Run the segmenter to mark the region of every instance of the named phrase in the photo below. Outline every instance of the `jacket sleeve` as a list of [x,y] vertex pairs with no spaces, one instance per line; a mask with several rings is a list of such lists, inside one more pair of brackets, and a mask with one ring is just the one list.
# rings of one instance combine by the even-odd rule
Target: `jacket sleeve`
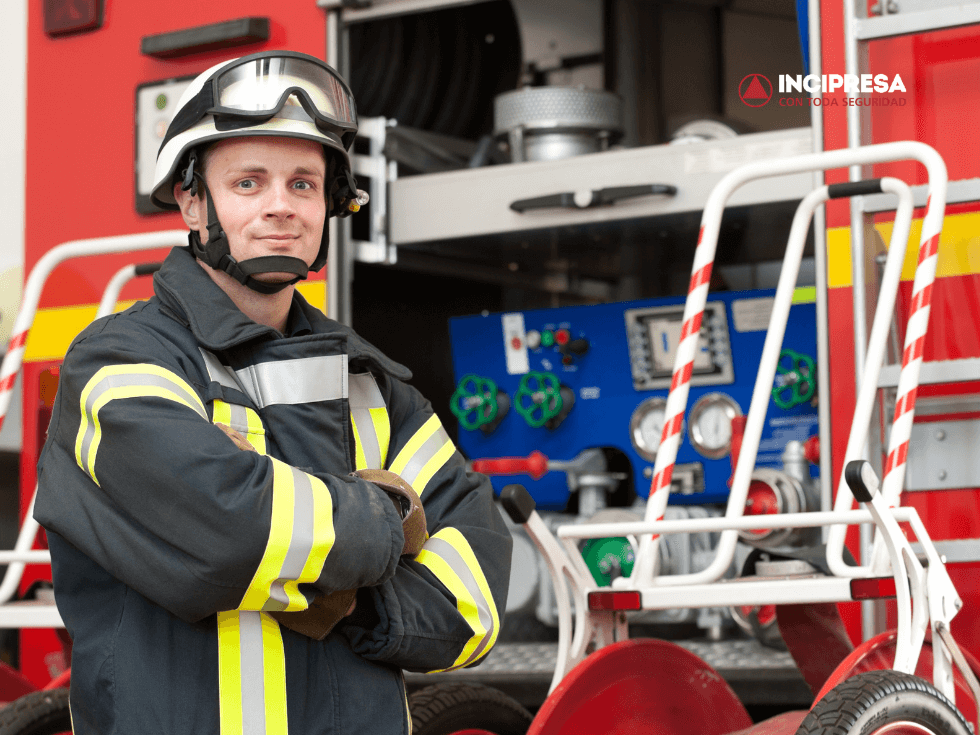
[[72,345],[65,359],[49,435],[39,465],[39,486],[34,517],[124,583],[184,620],[195,621],[222,610],[303,610],[318,590],[328,592],[384,582],[393,574],[404,542],[399,518],[390,500],[373,484],[347,477],[304,471],[272,458],[240,449],[208,418],[207,387],[193,383],[177,358],[152,337],[111,319],[94,325]]
[[390,384],[389,409],[392,435],[386,467],[406,479],[420,496],[425,510],[429,537],[420,554],[413,559],[403,558],[394,576],[382,584],[359,590],[357,609],[340,628],[357,654],[413,671],[438,672],[476,664],[489,652],[499,634],[509,581],[512,539],[494,503],[491,484],[485,476],[465,471],[465,462],[430,406],[414,388],[393,379]]

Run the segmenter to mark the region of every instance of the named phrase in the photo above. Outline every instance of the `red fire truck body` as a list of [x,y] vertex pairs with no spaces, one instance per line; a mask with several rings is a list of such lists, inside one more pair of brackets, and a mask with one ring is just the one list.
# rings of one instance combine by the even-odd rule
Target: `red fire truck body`
[[[870,136],[865,135],[865,144],[914,139],[932,145],[944,158],[951,182],[973,179],[980,175],[980,138],[977,134],[976,111],[980,102],[980,91],[970,82],[980,71],[980,25],[867,42],[867,71],[893,79],[897,73],[904,81],[906,93],[893,96],[902,104],[866,107],[862,114],[870,123]],[[928,337],[923,351],[926,362],[980,357],[980,333],[975,326],[980,315],[980,251],[976,237],[980,220],[980,205],[976,201],[948,205],[939,248]],[[846,200],[827,204],[829,315],[831,339],[831,396],[834,478],[840,477],[855,398],[850,229],[850,214]],[[902,504],[917,508],[934,539],[976,539],[980,534],[980,494],[974,487],[904,493]],[[949,565],[950,573],[967,605],[952,625],[957,638],[973,652],[980,650],[980,620],[976,561]],[[823,3],[821,14],[823,73],[845,73],[844,18],[840,2]],[[827,96],[838,104],[823,105],[826,150],[847,147],[847,99],[839,93]],[[917,251],[909,245],[896,314],[903,341]],[[912,162],[875,166],[873,176],[897,176],[911,185],[926,183],[925,170]],[[919,387],[919,400],[944,395],[967,397],[980,392],[980,382]],[[976,420],[977,413],[963,412],[927,416],[918,411],[915,423]],[[851,603],[844,612],[853,639],[859,639],[861,627],[856,604]],[[875,227],[888,241],[893,213],[875,214]],[[924,209],[916,209],[910,242],[918,242]],[[827,175],[828,184],[847,180],[846,170]],[[856,532],[849,545],[856,549]]]

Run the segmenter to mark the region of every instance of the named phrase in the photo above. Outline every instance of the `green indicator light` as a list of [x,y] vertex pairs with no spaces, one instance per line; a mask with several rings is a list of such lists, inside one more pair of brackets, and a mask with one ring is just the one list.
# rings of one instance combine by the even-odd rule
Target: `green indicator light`
[[158,110],[162,110],[166,108],[168,101],[166,94],[160,93],[156,98],[155,103]]
[[542,346],[547,347],[553,346],[555,340],[554,333],[550,330],[546,330],[542,332],[541,338],[541,342]]

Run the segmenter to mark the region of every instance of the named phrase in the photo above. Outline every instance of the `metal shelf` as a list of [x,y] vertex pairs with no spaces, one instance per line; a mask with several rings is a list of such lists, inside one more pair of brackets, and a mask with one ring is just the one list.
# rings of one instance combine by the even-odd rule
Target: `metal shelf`
[[[700,211],[714,185],[729,171],[749,161],[812,153],[812,133],[809,127],[739,136],[731,139],[681,145],[661,145],[584,155],[557,161],[512,164],[402,178],[390,184],[390,242],[400,245],[603,222],[610,222]],[[675,196],[646,196],[597,207],[536,209],[520,214],[509,207],[514,201],[568,192],[580,194],[607,188],[649,184],[668,184],[678,187]],[[800,200],[813,188],[812,174],[806,173],[751,182],[734,194],[729,205],[736,206]],[[575,200],[587,202],[590,196],[581,195]]]

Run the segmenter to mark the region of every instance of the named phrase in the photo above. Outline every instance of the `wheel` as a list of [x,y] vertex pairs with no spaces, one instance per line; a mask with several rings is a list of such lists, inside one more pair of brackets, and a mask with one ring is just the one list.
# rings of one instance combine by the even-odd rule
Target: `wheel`
[[412,694],[409,698],[413,735],[519,735],[525,735],[533,719],[529,711],[509,696],[495,689],[480,685],[458,684],[445,684],[427,687]]
[[972,731],[962,715],[949,700],[928,682],[915,676],[892,670],[882,670],[861,673],[847,679],[830,691],[809,712],[797,731],[797,735],[904,735],[971,735]]
[[60,688],[34,692],[18,698],[0,710],[0,735],[58,735],[63,734],[70,735],[72,731],[69,707],[69,689]]

